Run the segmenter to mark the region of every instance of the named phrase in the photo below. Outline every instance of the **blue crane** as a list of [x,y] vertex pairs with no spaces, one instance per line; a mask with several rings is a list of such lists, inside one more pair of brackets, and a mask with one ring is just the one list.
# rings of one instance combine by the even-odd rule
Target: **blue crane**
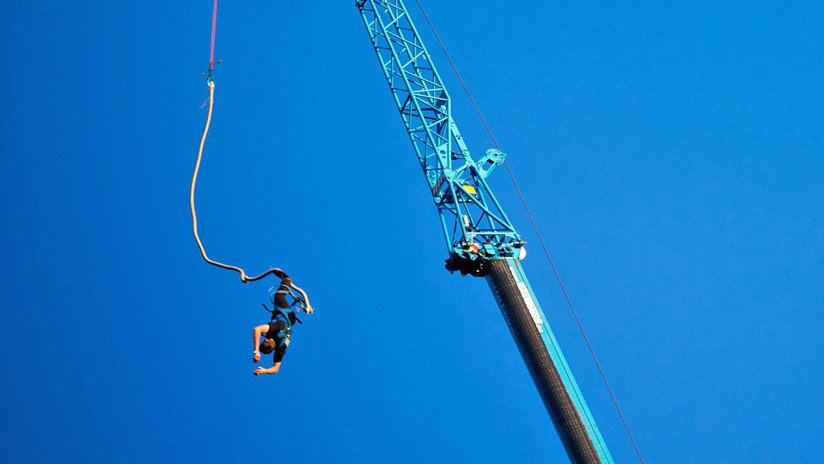
[[447,270],[477,277],[485,277],[495,297],[567,453],[572,463],[614,463],[601,434],[531,288],[520,262],[525,255],[524,241],[514,227],[487,182],[494,169],[503,163],[506,155],[497,149],[491,149],[475,162],[451,114],[451,99],[425,46],[402,0],[355,0],[360,13],[421,167],[439,215],[448,251]]

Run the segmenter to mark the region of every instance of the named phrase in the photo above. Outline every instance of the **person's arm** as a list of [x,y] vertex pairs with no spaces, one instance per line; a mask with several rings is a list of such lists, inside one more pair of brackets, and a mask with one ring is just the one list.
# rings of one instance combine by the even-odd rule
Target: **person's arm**
[[269,328],[268,324],[256,326],[253,330],[253,348],[254,352],[253,357],[253,362],[258,362],[261,358],[259,350],[260,340],[261,336],[264,332],[268,332]]
[[261,366],[258,366],[254,372],[254,376],[258,376],[266,374],[276,374],[278,371],[281,363],[277,363],[272,366],[273,367],[267,368],[265,368]]

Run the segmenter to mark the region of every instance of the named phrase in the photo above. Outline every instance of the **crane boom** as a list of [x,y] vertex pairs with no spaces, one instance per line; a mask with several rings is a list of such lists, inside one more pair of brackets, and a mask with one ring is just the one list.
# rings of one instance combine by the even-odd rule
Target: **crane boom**
[[474,161],[452,117],[450,97],[424,44],[402,0],[355,0],[423,172],[439,214],[448,252],[446,267],[449,271],[486,278],[571,461],[576,464],[610,464],[614,462],[588,407],[530,286],[519,260],[525,253],[523,241],[487,183],[487,178],[496,167],[503,163],[506,155],[495,149],[489,149],[478,162]]

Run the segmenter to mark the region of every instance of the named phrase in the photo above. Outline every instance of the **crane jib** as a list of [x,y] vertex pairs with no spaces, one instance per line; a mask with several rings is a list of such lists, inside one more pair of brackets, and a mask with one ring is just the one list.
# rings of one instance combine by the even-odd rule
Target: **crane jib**
[[[492,244],[483,250],[492,254],[486,257],[506,257],[519,255],[518,245],[521,241],[520,237],[485,179],[491,171],[487,156],[482,161],[482,169],[474,161],[451,114],[451,98],[403,3],[397,0],[361,0],[356,3],[416,155],[440,216],[449,254],[465,258],[467,263],[477,264],[468,251],[471,244]],[[479,275],[477,270],[466,268],[461,272]],[[504,159],[502,153],[495,160]]]
[[557,341],[530,286],[520,262],[516,259],[509,258],[493,261],[486,278],[523,358],[567,452],[573,463],[613,463],[612,458],[594,419],[575,380]]
[[611,455],[531,288],[518,259],[525,257],[523,241],[488,184],[487,179],[495,167],[503,163],[505,155],[497,150],[489,150],[479,163],[475,163],[451,113],[451,100],[438,72],[402,0],[357,0],[356,4],[424,175],[438,211],[449,254],[445,267],[449,270],[486,278],[571,461],[576,464],[614,464]]

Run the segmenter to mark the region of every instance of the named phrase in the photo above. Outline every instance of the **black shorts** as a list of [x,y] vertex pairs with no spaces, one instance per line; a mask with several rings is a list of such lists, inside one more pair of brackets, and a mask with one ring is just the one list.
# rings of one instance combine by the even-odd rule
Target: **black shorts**
[[[266,339],[272,339],[276,342],[277,346],[273,352],[273,360],[275,364],[282,362],[282,360],[290,341],[290,330],[284,321],[269,322],[269,329],[266,335]],[[284,337],[279,336],[280,331],[284,332]]]

